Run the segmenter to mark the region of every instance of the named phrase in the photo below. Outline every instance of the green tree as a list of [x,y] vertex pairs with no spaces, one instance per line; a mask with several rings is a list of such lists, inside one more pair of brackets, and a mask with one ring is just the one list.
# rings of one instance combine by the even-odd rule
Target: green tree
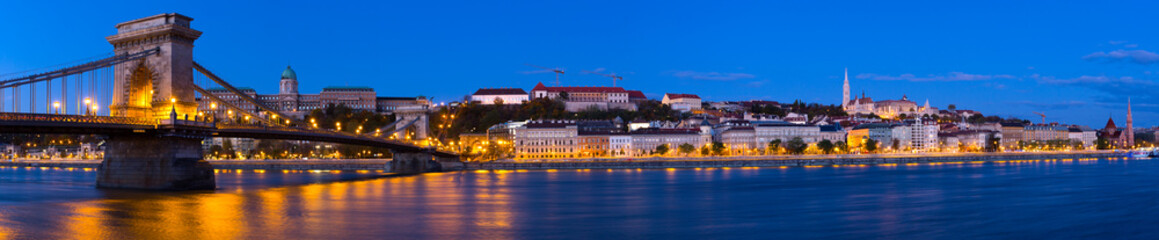
[[222,153],[224,154],[223,158],[236,158],[236,151],[233,147],[232,141],[228,138],[225,138],[222,144]]
[[709,146],[707,144],[700,149],[700,152],[701,156],[708,156],[711,154],[711,150]]
[[1096,148],[1100,150],[1104,150],[1111,149],[1111,144],[1109,140],[1105,138],[1098,138],[1095,143]]
[[900,140],[898,139],[893,139],[892,142],[892,150],[895,151],[899,151],[901,150],[900,146],[901,148]]
[[686,143],[682,143],[684,144],[679,145],[677,149],[679,153],[684,154],[682,155],[687,155],[695,151],[695,147],[693,145]]
[[835,145],[829,140],[827,139],[821,140],[823,141],[818,142],[816,146],[825,154],[830,154],[833,152]]
[[559,94],[559,98],[565,100],[569,100],[570,95],[569,94],[568,92],[560,92]]
[[994,134],[990,134],[992,135],[989,135],[986,141],[985,151],[990,152],[996,152],[1000,149],[1000,145],[1001,139]]
[[878,141],[875,140],[870,138],[871,139],[866,139],[865,144],[863,147],[866,152],[876,152],[878,148]]
[[220,145],[212,145],[209,150],[209,153],[214,157],[220,157],[224,152],[224,148]]
[[843,141],[839,141],[835,143],[835,146],[836,150],[843,152],[848,152],[848,144]]
[[808,148],[808,144],[803,141],[800,137],[795,137],[785,143],[786,150],[793,154],[802,154]]
[[780,139],[774,139],[768,143],[768,147],[771,152],[774,153],[779,153],[782,145],[782,140]]
[[658,154],[659,155],[664,155],[670,150],[668,146],[668,144],[659,144],[655,149],[654,153]]
[[713,142],[711,147],[712,153],[713,155],[720,156],[724,155],[725,153],[726,148],[722,142]]

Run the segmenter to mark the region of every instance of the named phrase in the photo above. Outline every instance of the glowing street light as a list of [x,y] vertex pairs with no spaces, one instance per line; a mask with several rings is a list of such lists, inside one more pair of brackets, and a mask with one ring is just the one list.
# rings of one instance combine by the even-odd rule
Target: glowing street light
[[60,110],[61,104],[59,101],[54,101],[53,104],[52,104],[55,110],[56,114],[60,114]]
[[[92,100],[89,98],[87,97],[83,99],[83,102],[85,106],[85,110],[87,111],[89,107],[92,103]],[[89,115],[89,113],[84,114],[87,115]]]

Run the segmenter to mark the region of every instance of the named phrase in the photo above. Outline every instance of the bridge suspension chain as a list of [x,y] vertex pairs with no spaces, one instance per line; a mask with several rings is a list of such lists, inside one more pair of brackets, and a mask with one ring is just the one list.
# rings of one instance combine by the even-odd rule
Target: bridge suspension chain
[[[206,77],[232,93],[238,98],[254,106],[260,110],[271,114],[276,118],[280,113],[280,112],[269,107],[246,94],[234,87],[230,84],[208,70],[195,61],[193,63],[194,69],[201,73]],[[284,119],[290,121],[293,125],[304,126],[298,119],[294,119],[290,117],[284,117]]]

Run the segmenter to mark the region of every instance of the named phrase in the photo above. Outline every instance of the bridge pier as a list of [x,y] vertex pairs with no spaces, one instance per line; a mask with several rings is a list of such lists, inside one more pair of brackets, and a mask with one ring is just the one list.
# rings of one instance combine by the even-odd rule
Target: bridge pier
[[215,188],[215,179],[212,166],[204,160],[201,145],[201,139],[177,136],[153,135],[113,135],[106,140],[106,151],[104,159],[100,165],[96,184],[98,188],[114,188],[156,190],[210,190]]
[[429,172],[436,172],[462,170],[464,166],[457,156],[439,156],[431,152],[414,152],[392,151],[393,157],[392,161],[389,163],[388,168],[391,172],[399,174],[417,174]]

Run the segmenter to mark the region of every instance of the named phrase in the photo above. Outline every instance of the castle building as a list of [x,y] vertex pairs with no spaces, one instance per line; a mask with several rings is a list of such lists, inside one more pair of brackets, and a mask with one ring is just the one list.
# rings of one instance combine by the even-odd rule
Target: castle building
[[[298,79],[295,72],[289,65],[282,73],[277,94],[258,94],[253,88],[238,87],[237,90],[260,103],[277,111],[281,115],[300,119],[315,109],[321,109],[331,104],[338,105],[344,105],[354,109],[376,112],[382,114],[391,114],[399,108],[416,108],[427,109],[431,103],[424,97],[378,97],[374,89],[367,87],[332,86],[323,88],[319,94],[300,94],[298,88]],[[257,107],[225,88],[211,88],[207,91],[231,105],[253,112],[262,112]],[[200,111],[212,114],[220,114],[227,109],[223,106],[218,106],[209,98],[203,97],[198,99]]]
[[531,99],[540,98],[561,99],[565,104],[565,109],[570,112],[582,111],[593,108],[602,110],[615,109],[622,109],[632,111],[637,109],[636,101],[634,101],[633,92],[620,87],[548,87],[539,82],[531,91]]
[[677,110],[683,112],[688,112],[701,109],[702,101],[700,97],[694,94],[684,94],[668,93],[663,96],[662,103],[664,104],[668,104],[673,110]]
[[521,104],[529,100],[529,94],[521,88],[480,88],[475,93],[470,96],[472,102],[478,102],[484,105],[509,104]]

